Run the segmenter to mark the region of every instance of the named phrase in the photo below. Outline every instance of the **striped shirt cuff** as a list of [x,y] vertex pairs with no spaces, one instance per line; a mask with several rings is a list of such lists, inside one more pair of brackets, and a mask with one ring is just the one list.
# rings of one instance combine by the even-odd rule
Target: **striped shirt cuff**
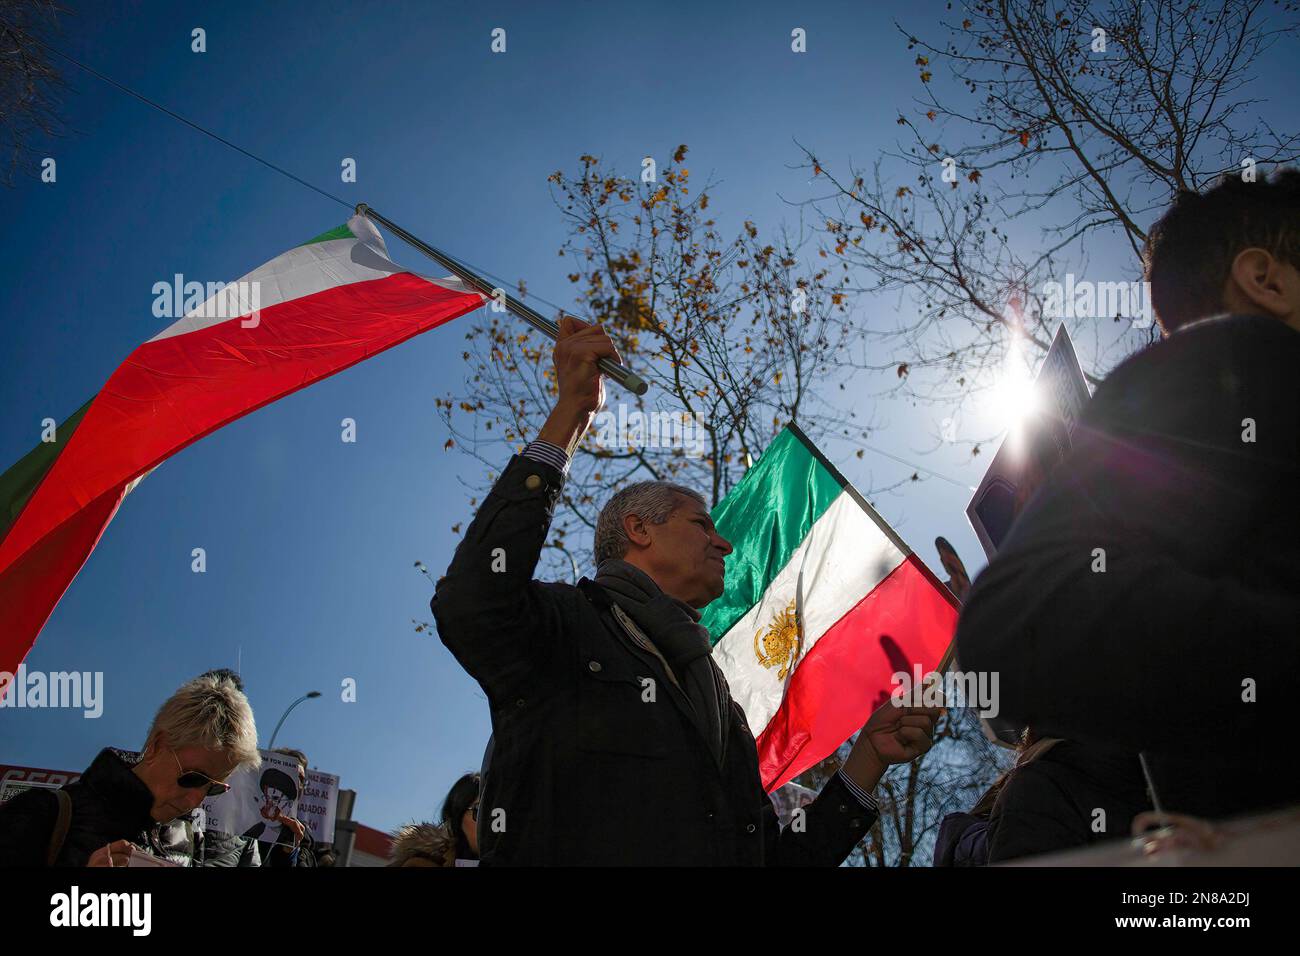
[[565,450],[551,443],[540,440],[535,440],[526,446],[521,456],[552,466],[564,476],[567,476],[570,460]]
[[841,769],[835,774],[863,808],[878,813],[878,805],[873,795],[858,785]]

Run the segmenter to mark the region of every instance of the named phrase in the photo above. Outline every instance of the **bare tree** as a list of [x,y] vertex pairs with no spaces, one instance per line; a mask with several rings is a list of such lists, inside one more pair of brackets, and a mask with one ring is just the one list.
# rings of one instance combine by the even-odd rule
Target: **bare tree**
[[[709,191],[692,192],[685,146],[678,147],[669,162],[636,179],[620,176],[592,155],[582,156],[575,175],[552,174],[552,195],[567,224],[568,236],[558,254],[571,264],[568,278],[577,288],[578,315],[604,325],[626,362],[651,384],[647,395],[637,399],[611,383],[608,406],[578,451],[552,532],[557,551],[546,556],[562,576],[569,577],[568,560],[559,551],[570,534],[588,543],[600,505],[616,487],[649,478],[678,480],[700,489],[713,504],[722,498],[785,423],[798,420],[814,437],[832,428],[865,427],[857,410],[835,408],[825,393],[841,389],[850,334],[847,297],[824,267],[808,269],[799,262],[799,240],[786,234],[767,242],[750,221],[733,238],[725,240],[709,211]],[[538,432],[557,395],[548,339],[489,309],[469,331],[463,357],[471,367],[465,394],[436,399],[438,409],[453,434],[446,447],[460,446],[492,468]]]
[[[1263,113],[1265,92],[1254,73],[1270,57],[1279,65],[1296,58],[1296,4],[1246,0],[1195,4],[1170,0],[969,0],[928,39],[898,27],[917,68],[920,94],[896,119],[902,134],[896,147],[866,169],[849,164],[842,173],[807,146],[801,164],[826,191],[803,205],[818,213],[827,258],[848,266],[856,281],[846,292],[896,295],[911,306],[909,318],[896,326],[863,325],[861,332],[881,358],[867,368],[886,375],[887,389],[911,398],[956,405],[993,384],[1011,346],[1029,361],[1046,353],[1059,320],[1088,345],[1086,374],[1095,384],[1116,361],[1159,334],[1127,310],[1108,310],[1095,298],[1093,310],[1058,316],[1047,296],[1048,283],[1087,273],[1093,253],[1104,247],[1108,280],[1139,280],[1146,228],[1179,190],[1198,190],[1223,173],[1254,174],[1255,167],[1295,161],[1300,136],[1277,132]],[[878,791],[882,817],[853,858],[870,866],[926,863],[943,814],[970,807],[1010,761],[1010,754],[988,743],[970,711],[956,709],[936,727],[936,745],[922,760],[889,770]],[[848,752],[843,748],[800,781],[818,788]]]
[[0,182],[13,186],[15,172],[28,171],[35,176],[34,145],[40,138],[58,135],[63,127],[59,117],[57,95],[62,86],[59,72],[52,63],[42,39],[57,28],[57,18],[63,8],[48,0],[0,0],[0,147],[7,155],[0,159]]
[[809,147],[803,163],[828,190],[809,202],[824,223],[825,250],[861,277],[857,290],[900,294],[912,305],[912,317],[896,326],[864,328],[864,335],[882,342],[885,358],[872,366],[907,396],[955,404],[990,384],[1012,341],[1029,361],[1045,352],[1062,317],[1091,360],[1085,371],[1094,384],[1114,362],[1152,340],[1159,331],[1098,297],[1091,314],[1056,316],[1044,290],[1067,273],[1083,276],[1092,254],[1105,246],[1107,280],[1138,281],[1147,226],[1179,190],[1199,189],[1225,171],[1252,176],[1255,167],[1294,161],[1300,136],[1278,132],[1264,115],[1265,93],[1254,72],[1270,57],[1279,65],[1297,57],[1295,4],[1255,0],[1179,3],[1172,0],[967,0],[953,20],[940,23],[940,37],[926,38],[899,28],[918,69],[920,95],[898,115],[901,141],[870,168],[837,172]]

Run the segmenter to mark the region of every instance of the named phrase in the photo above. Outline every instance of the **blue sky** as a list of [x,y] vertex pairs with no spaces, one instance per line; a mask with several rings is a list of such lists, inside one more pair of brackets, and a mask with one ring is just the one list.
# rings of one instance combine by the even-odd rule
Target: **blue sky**
[[[897,112],[914,94],[916,68],[889,21],[932,24],[944,3],[571,4],[561,16],[548,4],[280,3],[271,4],[95,3],[66,18],[60,44],[70,54],[347,200],[367,202],[421,237],[559,303],[571,294],[555,252],[564,236],[545,178],[593,152],[626,172],[689,143],[692,177],[719,179],[713,199],[723,224],[751,218],[765,231],[795,215],[782,199],[811,196],[795,140],[835,162],[867,162],[893,141]],[[427,619],[431,584],[411,568],[418,557],[440,574],[456,544],[450,528],[471,510],[460,478],[476,479],[479,465],[451,452],[432,400],[461,384],[460,333],[455,324],[430,333],[234,423],[166,462],[131,495],[26,659],[29,669],[104,671],[105,713],[96,721],[65,711],[0,711],[0,762],[81,769],[102,745],[138,746],[158,703],[196,672],[239,663],[265,739],[286,704],[309,689],[324,692],[291,715],[279,738],[359,792],[355,817],[380,829],[432,816],[455,776],[477,766],[490,728],[485,700],[434,637],[413,633],[411,618]],[[177,274],[226,281],[346,219],[347,211],[69,66],[64,110],[70,133],[40,148],[58,161],[55,185],[28,178],[0,194],[10,224],[0,239],[0,297],[7,348],[0,362],[0,471],[38,442],[42,418],[62,420],[93,394],[132,349],[169,322],[152,316],[153,284]],[[984,562],[964,516],[969,489],[930,479],[877,499],[877,506],[934,568],[933,537],[948,535],[973,571]],[[949,447],[930,455],[938,411],[882,405],[876,445],[974,486],[988,461]],[[912,469],[872,454],[840,464],[862,488],[906,478]],[[422,272],[430,267],[392,238],[394,257]],[[807,29],[809,54],[790,54],[792,27]],[[508,54],[490,54],[489,32],[507,29]],[[339,181],[342,158],[357,159],[358,183]],[[357,420],[358,442],[339,441],[341,418]],[[207,574],[190,572],[193,547],[206,548]],[[207,53],[191,53],[192,28],[206,29]],[[341,680],[356,679],[357,702],[340,700]]]

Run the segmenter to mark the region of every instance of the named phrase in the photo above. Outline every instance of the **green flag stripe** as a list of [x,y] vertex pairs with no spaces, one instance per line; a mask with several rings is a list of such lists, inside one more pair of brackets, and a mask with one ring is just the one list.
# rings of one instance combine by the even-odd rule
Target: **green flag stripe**
[[338,239],[349,239],[355,237],[346,223],[333,229],[323,233],[303,244],[308,245]]
[[734,550],[727,558],[725,593],[706,608],[701,621],[709,630],[714,645],[756,604],[781,569],[786,565],[815,522],[844,490],[841,478],[819,460],[799,433],[788,427],[779,434],[732,492],[716,506],[711,515],[720,533],[732,543]]
[[2,541],[70,438],[94,399],[86,403],[55,430],[55,442],[41,442],[0,477],[0,541]]

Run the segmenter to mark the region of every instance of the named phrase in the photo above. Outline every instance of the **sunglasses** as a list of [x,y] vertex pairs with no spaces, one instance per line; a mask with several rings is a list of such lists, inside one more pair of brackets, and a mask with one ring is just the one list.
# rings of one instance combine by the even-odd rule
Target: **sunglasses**
[[216,781],[199,771],[186,771],[180,762],[175,752],[169,749],[181,772],[177,779],[177,785],[184,789],[193,789],[206,788],[207,796],[220,796],[232,789],[230,784]]

